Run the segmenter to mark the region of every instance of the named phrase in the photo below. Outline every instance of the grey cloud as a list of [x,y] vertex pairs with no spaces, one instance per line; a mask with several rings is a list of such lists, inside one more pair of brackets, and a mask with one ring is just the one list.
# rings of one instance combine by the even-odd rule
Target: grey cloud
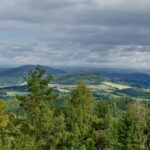
[[[0,43],[4,42],[7,44],[0,44],[0,56],[1,58],[0,63],[6,63],[8,59],[12,58],[13,63],[23,64],[24,63],[42,63],[50,65],[52,64],[57,65],[64,65],[68,64],[73,65],[88,65],[92,64],[95,65],[126,65],[128,61],[134,66],[141,66],[147,64],[147,67],[150,63],[148,58],[150,55],[150,18],[149,20],[150,12],[150,0],[141,0],[137,2],[136,0],[113,0],[109,1],[105,0],[45,0],[1,0],[0,9]],[[14,34],[10,34],[12,30]]]

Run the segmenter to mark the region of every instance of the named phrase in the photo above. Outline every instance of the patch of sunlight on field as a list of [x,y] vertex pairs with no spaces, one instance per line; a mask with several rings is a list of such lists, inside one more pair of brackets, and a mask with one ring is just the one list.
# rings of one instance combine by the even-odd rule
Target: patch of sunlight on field
[[28,92],[19,92],[13,91],[9,91],[5,93],[8,95],[6,96],[10,96],[13,97],[17,95],[23,95],[27,93]]
[[[131,87],[126,85],[114,83],[106,81],[104,82],[100,83],[102,84],[96,85],[88,85],[89,89],[94,90],[104,90],[110,92],[108,91],[113,91],[114,89],[118,89],[120,90],[129,88]],[[72,89],[75,88],[76,85],[69,85],[55,84],[49,84],[49,87],[55,88],[61,92],[68,92]]]
[[90,90],[91,89],[95,89],[106,90],[112,90],[113,88],[109,86],[102,84],[98,85],[89,85]]
[[58,91],[63,93],[67,93],[71,90],[62,89],[58,89]]
[[102,83],[102,84],[110,87],[119,89],[120,90],[131,88],[130,86],[121,84],[114,83],[106,81]]

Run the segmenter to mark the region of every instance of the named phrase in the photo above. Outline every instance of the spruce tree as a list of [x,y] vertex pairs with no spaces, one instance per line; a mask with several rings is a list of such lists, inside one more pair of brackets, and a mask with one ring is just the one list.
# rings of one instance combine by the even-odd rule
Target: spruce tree
[[[45,71],[39,66],[33,71],[30,70],[26,79],[26,81],[28,88],[28,94],[26,95],[17,96],[17,97],[20,102],[20,107],[24,110],[25,120],[21,122],[21,131],[23,131],[24,137],[31,137],[34,141],[36,144],[36,148],[42,150],[46,150],[48,149],[55,150],[58,144],[64,139],[65,135],[65,130],[64,115],[54,116],[54,108],[52,107],[51,100],[56,98],[55,94],[53,94],[53,89],[48,86],[51,80],[51,75],[44,75]],[[32,149],[35,149],[35,145],[34,148]]]
[[78,82],[77,87],[71,91],[71,97],[68,101],[65,108],[66,122],[68,134],[68,140],[65,146],[67,148],[65,149],[74,150],[91,150],[95,149],[95,143],[92,136],[92,126],[93,120],[92,120],[94,116],[93,115],[93,111],[94,101],[91,93],[86,85],[82,82]]

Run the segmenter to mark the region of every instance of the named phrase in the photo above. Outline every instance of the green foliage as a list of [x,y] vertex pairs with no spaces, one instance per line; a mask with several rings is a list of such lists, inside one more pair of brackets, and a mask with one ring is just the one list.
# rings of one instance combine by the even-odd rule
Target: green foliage
[[56,97],[52,92],[52,88],[49,88],[48,85],[51,79],[51,75],[45,76],[44,75],[44,70],[40,67],[38,66],[34,72],[30,71],[29,70],[28,76],[26,80],[28,87],[28,93],[27,95],[17,96],[17,97],[20,102],[20,106],[24,111],[26,117],[23,123],[21,121],[21,131],[25,136],[30,137],[33,139],[36,144],[36,148],[39,149],[56,149],[56,147],[62,139],[63,137],[64,139],[65,131],[64,115],[54,116],[54,111],[51,104],[51,100],[56,98],[54,97]]
[[98,121],[94,126],[94,127],[96,130],[96,136],[95,134],[96,138],[95,136],[97,146],[101,149],[104,149],[108,147],[109,140],[108,136],[109,120],[110,119],[109,116],[109,106],[107,102],[108,101],[106,101],[100,100],[102,101],[97,102],[95,110],[96,115],[98,119]]
[[147,126],[146,123],[146,111],[144,107],[141,104],[137,103],[134,103],[130,104],[126,112],[124,112],[121,119],[120,120],[118,128],[118,149],[125,149],[129,150],[146,149],[146,141],[147,136],[144,132]]
[[5,141],[5,131],[8,125],[9,121],[9,116],[10,115],[6,114],[5,109],[5,105],[6,105],[4,101],[1,100],[0,103],[0,149],[4,149]]
[[45,71],[39,66],[33,71],[29,71],[28,75],[25,79],[29,91],[22,95],[18,95],[16,100],[9,102],[0,101],[0,150],[149,150],[150,132],[149,123],[150,121],[149,112],[150,105],[149,101],[140,101],[134,100],[128,97],[122,97],[103,95],[98,93],[99,97],[95,100],[87,85],[80,80],[70,93],[58,95],[58,93],[48,86],[51,81],[51,75],[44,75]]
[[91,149],[89,150],[95,149],[95,143],[93,139],[92,134],[90,136],[90,133],[92,133],[93,116],[93,111],[94,101],[91,93],[87,87],[83,82],[78,82],[77,86],[76,88],[72,90],[70,99],[67,103],[65,107],[66,124],[68,133],[68,139],[66,144],[66,148],[75,150],[86,149]]
[[97,101],[96,109],[95,109],[97,117],[98,117],[100,121],[98,125],[98,128],[101,129],[107,129],[109,126],[109,118],[110,120],[109,115],[109,106],[107,102],[103,100],[98,102]]
[[0,101],[0,130],[4,129],[7,125],[9,121],[9,118],[5,111],[5,102],[4,101]]

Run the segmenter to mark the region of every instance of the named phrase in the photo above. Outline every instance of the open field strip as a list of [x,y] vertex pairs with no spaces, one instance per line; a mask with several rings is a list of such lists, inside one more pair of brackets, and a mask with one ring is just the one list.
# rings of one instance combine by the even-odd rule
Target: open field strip
[[[88,85],[89,88],[93,90],[104,90],[111,91],[115,89],[119,89],[119,90],[131,88],[130,86],[126,85],[120,84],[109,82],[105,82],[107,81],[100,83],[102,84],[96,85]],[[55,88],[59,90],[61,92],[68,92],[72,89],[75,88],[76,85],[69,85],[55,84],[49,84],[49,87]]]
[[29,93],[27,92],[21,92],[13,91],[9,91],[5,93],[8,95],[6,96],[9,96],[13,97],[17,95],[23,95]]
[[110,87],[119,89],[120,90],[131,88],[130,86],[121,84],[114,83],[105,81],[105,82],[102,83],[102,84]]

